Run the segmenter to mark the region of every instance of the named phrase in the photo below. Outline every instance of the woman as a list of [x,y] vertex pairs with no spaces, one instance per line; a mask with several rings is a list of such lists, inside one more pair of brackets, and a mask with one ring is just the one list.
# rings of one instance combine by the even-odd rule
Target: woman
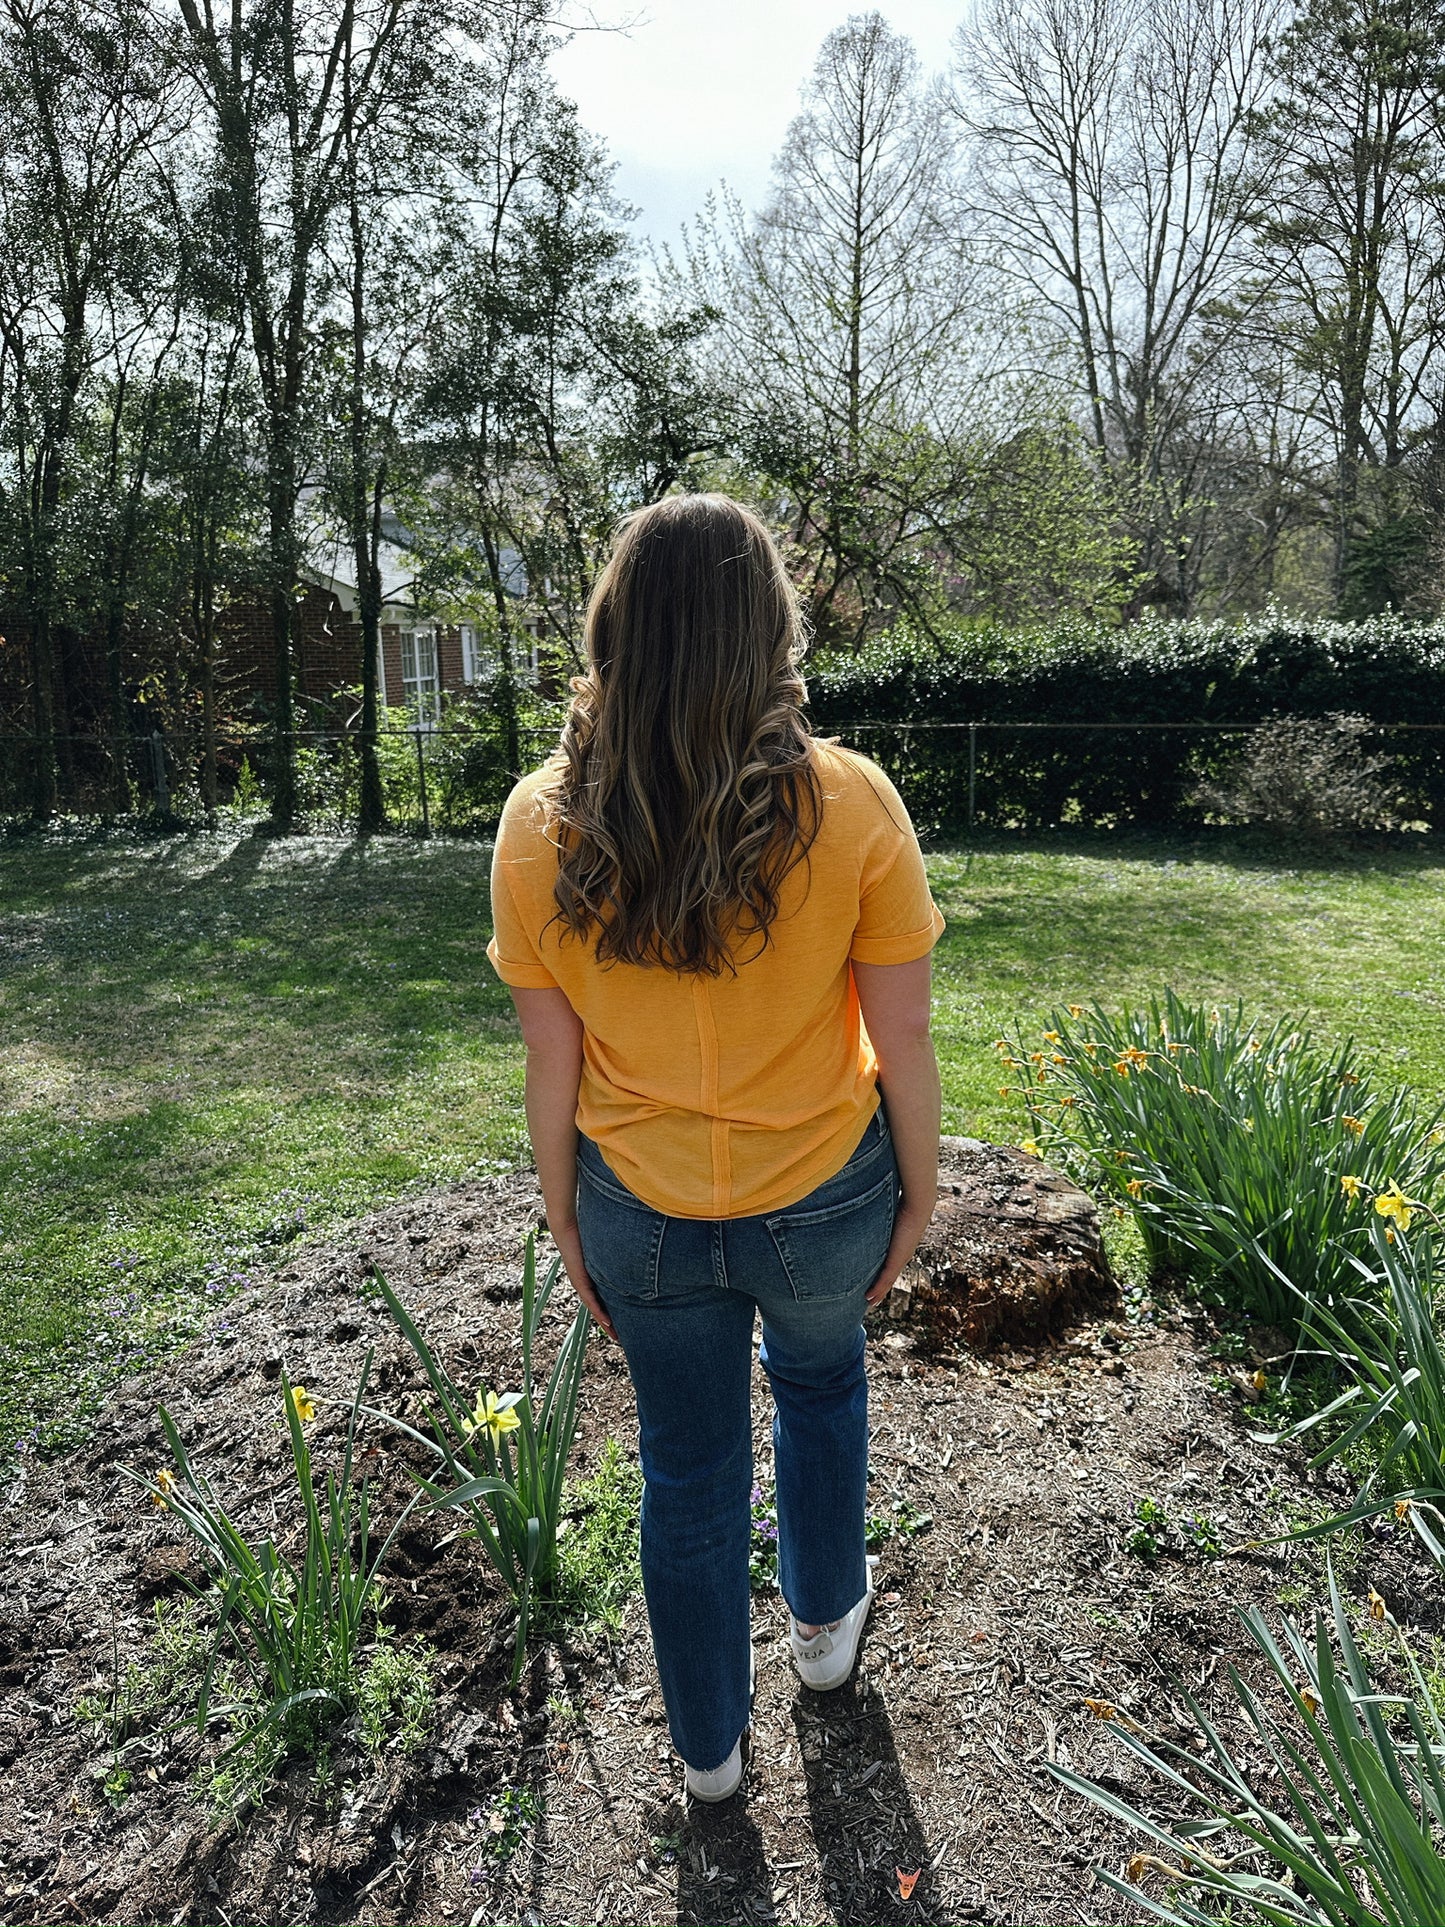
[[895,791],[871,762],[810,737],[802,718],[801,629],[795,597],[767,529],[748,510],[720,495],[669,497],[626,522],[588,608],[587,658],[556,755],[512,792],[499,830],[492,877],[494,967],[511,989],[526,1044],[526,1111],[549,1227],[577,1296],[626,1354],[641,1421],[643,1580],[669,1727],[694,1797],[722,1801],[738,1787],[751,1700],[749,1555],[752,1472],[750,1392],[754,1314],[762,1313],[761,1361],[771,1382],[781,1590],[791,1611],[791,1645],[803,1683],[825,1691],[849,1677],[873,1587],[865,1550],[868,1415],[862,1315],[888,1293],[929,1222],[936,1198],[940,1084],[929,1031],[930,950],[944,924],[931,901],[916,840]]

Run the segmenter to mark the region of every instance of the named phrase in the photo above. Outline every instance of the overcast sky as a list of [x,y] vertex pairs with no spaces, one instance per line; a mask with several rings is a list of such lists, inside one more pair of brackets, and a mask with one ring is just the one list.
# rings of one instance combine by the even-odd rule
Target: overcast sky
[[[599,17],[636,21],[627,33],[582,33],[555,58],[560,88],[577,103],[584,124],[603,138],[618,166],[616,184],[621,196],[640,209],[636,232],[659,241],[675,240],[680,223],[697,212],[707,192],[724,179],[749,207],[758,204],[766,190],[770,162],[798,105],[798,89],[811,70],[821,41],[851,11],[846,0],[601,0]],[[964,10],[963,0],[896,0],[881,7],[892,28],[911,37],[926,73],[946,67],[951,35]]]

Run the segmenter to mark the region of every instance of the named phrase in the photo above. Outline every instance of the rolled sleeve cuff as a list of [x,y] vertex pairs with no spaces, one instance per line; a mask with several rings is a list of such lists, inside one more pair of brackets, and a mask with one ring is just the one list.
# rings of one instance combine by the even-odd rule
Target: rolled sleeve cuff
[[514,988],[544,989],[557,987],[557,980],[544,966],[535,961],[517,962],[500,957],[495,937],[488,945],[486,954],[493,968],[504,983]]
[[849,955],[851,961],[882,965],[899,964],[914,961],[929,953],[946,927],[945,920],[935,906],[932,911],[930,924],[925,928],[904,934],[854,939]]

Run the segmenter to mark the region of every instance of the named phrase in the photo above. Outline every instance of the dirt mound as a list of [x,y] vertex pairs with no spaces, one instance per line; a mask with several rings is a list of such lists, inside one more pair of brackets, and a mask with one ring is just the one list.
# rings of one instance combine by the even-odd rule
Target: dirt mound
[[[1209,1558],[1203,1520],[1224,1546],[1265,1531],[1304,1490],[1279,1456],[1250,1445],[1233,1395],[1210,1387],[1198,1335],[1181,1324],[1086,1323],[1029,1351],[942,1360],[928,1335],[881,1320],[873,1338],[874,1507],[909,1526],[884,1547],[878,1598],[854,1684],[820,1699],[796,1686],[775,1594],[755,1606],[759,1677],[754,1759],[744,1799],[687,1813],[662,1717],[640,1600],[631,1601],[620,1635],[536,1642],[519,1693],[507,1694],[507,1629],[497,1585],[452,1520],[417,1515],[405,1531],[388,1590],[397,1634],[423,1633],[443,1655],[439,1697],[427,1743],[409,1759],[368,1756],[338,1740],[326,1785],[297,1766],[240,1826],[219,1822],[191,1789],[198,1742],[186,1731],[155,1740],[137,1760],[130,1795],[115,1809],[102,1794],[111,1755],[74,1709],[148,1649],[155,1601],[174,1597],[193,1568],[177,1528],[113,1471],[162,1463],[157,1402],[171,1410],[194,1457],[253,1524],[285,1519],[290,1475],[278,1387],[279,1369],[343,1405],[373,1347],[375,1401],[400,1414],[417,1397],[416,1371],[366,1284],[379,1264],[462,1382],[515,1383],[519,1244],[540,1211],[533,1179],[520,1174],[396,1206],[328,1243],[296,1249],[270,1286],[228,1306],[201,1342],[111,1399],[83,1452],[30,1469],[8,1495],[1,1619],[0,1918],[13,1921],[417,1922],[1102,1921],[1129,1918],[1089,1868],[1126,1859],[1132,1843],[1047,1777],[1049,1760],[1129,1782],[1127,1760],[1083,1702],[1110,1699],[1159,1734],[1183,1734],[1180,1682],[1226,1708],[1226,1662],[1254,1670],[1231,1608],[1275,1599],[1284,1554]],[[636,1445],[626,1374],[616,1350],[599,1343],[589,1352],[576,1473],[590,1470],[609,1436]],[[363,1442],[383,1523],[411,1491],[391,1435],[372,1427]],[[1126,1548],[1145,1494],[1175,1522],[1152,1564]],[[328,1403],[313,1432],[319,1462],[334,1450],[342,1420]],[[1400,1541],[1383,1537],[1369,1575],[1387,1592]],[[768,1473],[768,1419],[761,1379],[755,1409],[758,1470]],[[909,1902],[900,1902],[896,1870],[920,1875]],[[1297,1577],[1315,1586],[1317,1557],[1299,1555]],[[559,1303],[546,1329],[557,1337],[572,1309]]]

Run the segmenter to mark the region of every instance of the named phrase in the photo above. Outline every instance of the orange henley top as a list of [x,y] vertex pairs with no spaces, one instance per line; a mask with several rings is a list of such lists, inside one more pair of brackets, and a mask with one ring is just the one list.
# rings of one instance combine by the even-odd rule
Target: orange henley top
[[899,964],[927,955],[945,925],[930,896],[917,840],[896,789],[871,761],[835,745],[814,743],[824,800],[821,823],[807,859],[789,872],[766,948],[718,978],[621,963],[598,965],[594,951],[554,922],[557,852],[545,828],[541,770],[518,782],[505,806],[494,852],[491,885],[494,931],[487,953],[503,982],[521,988],[560,987],[584,1026],[577,1123],[629,1189],[656,1210],[672,1216],[715,1219],[772,1212],[804,1197],[846,1163],[877,1107],[877,1062],[862,1021],[850,963]]

